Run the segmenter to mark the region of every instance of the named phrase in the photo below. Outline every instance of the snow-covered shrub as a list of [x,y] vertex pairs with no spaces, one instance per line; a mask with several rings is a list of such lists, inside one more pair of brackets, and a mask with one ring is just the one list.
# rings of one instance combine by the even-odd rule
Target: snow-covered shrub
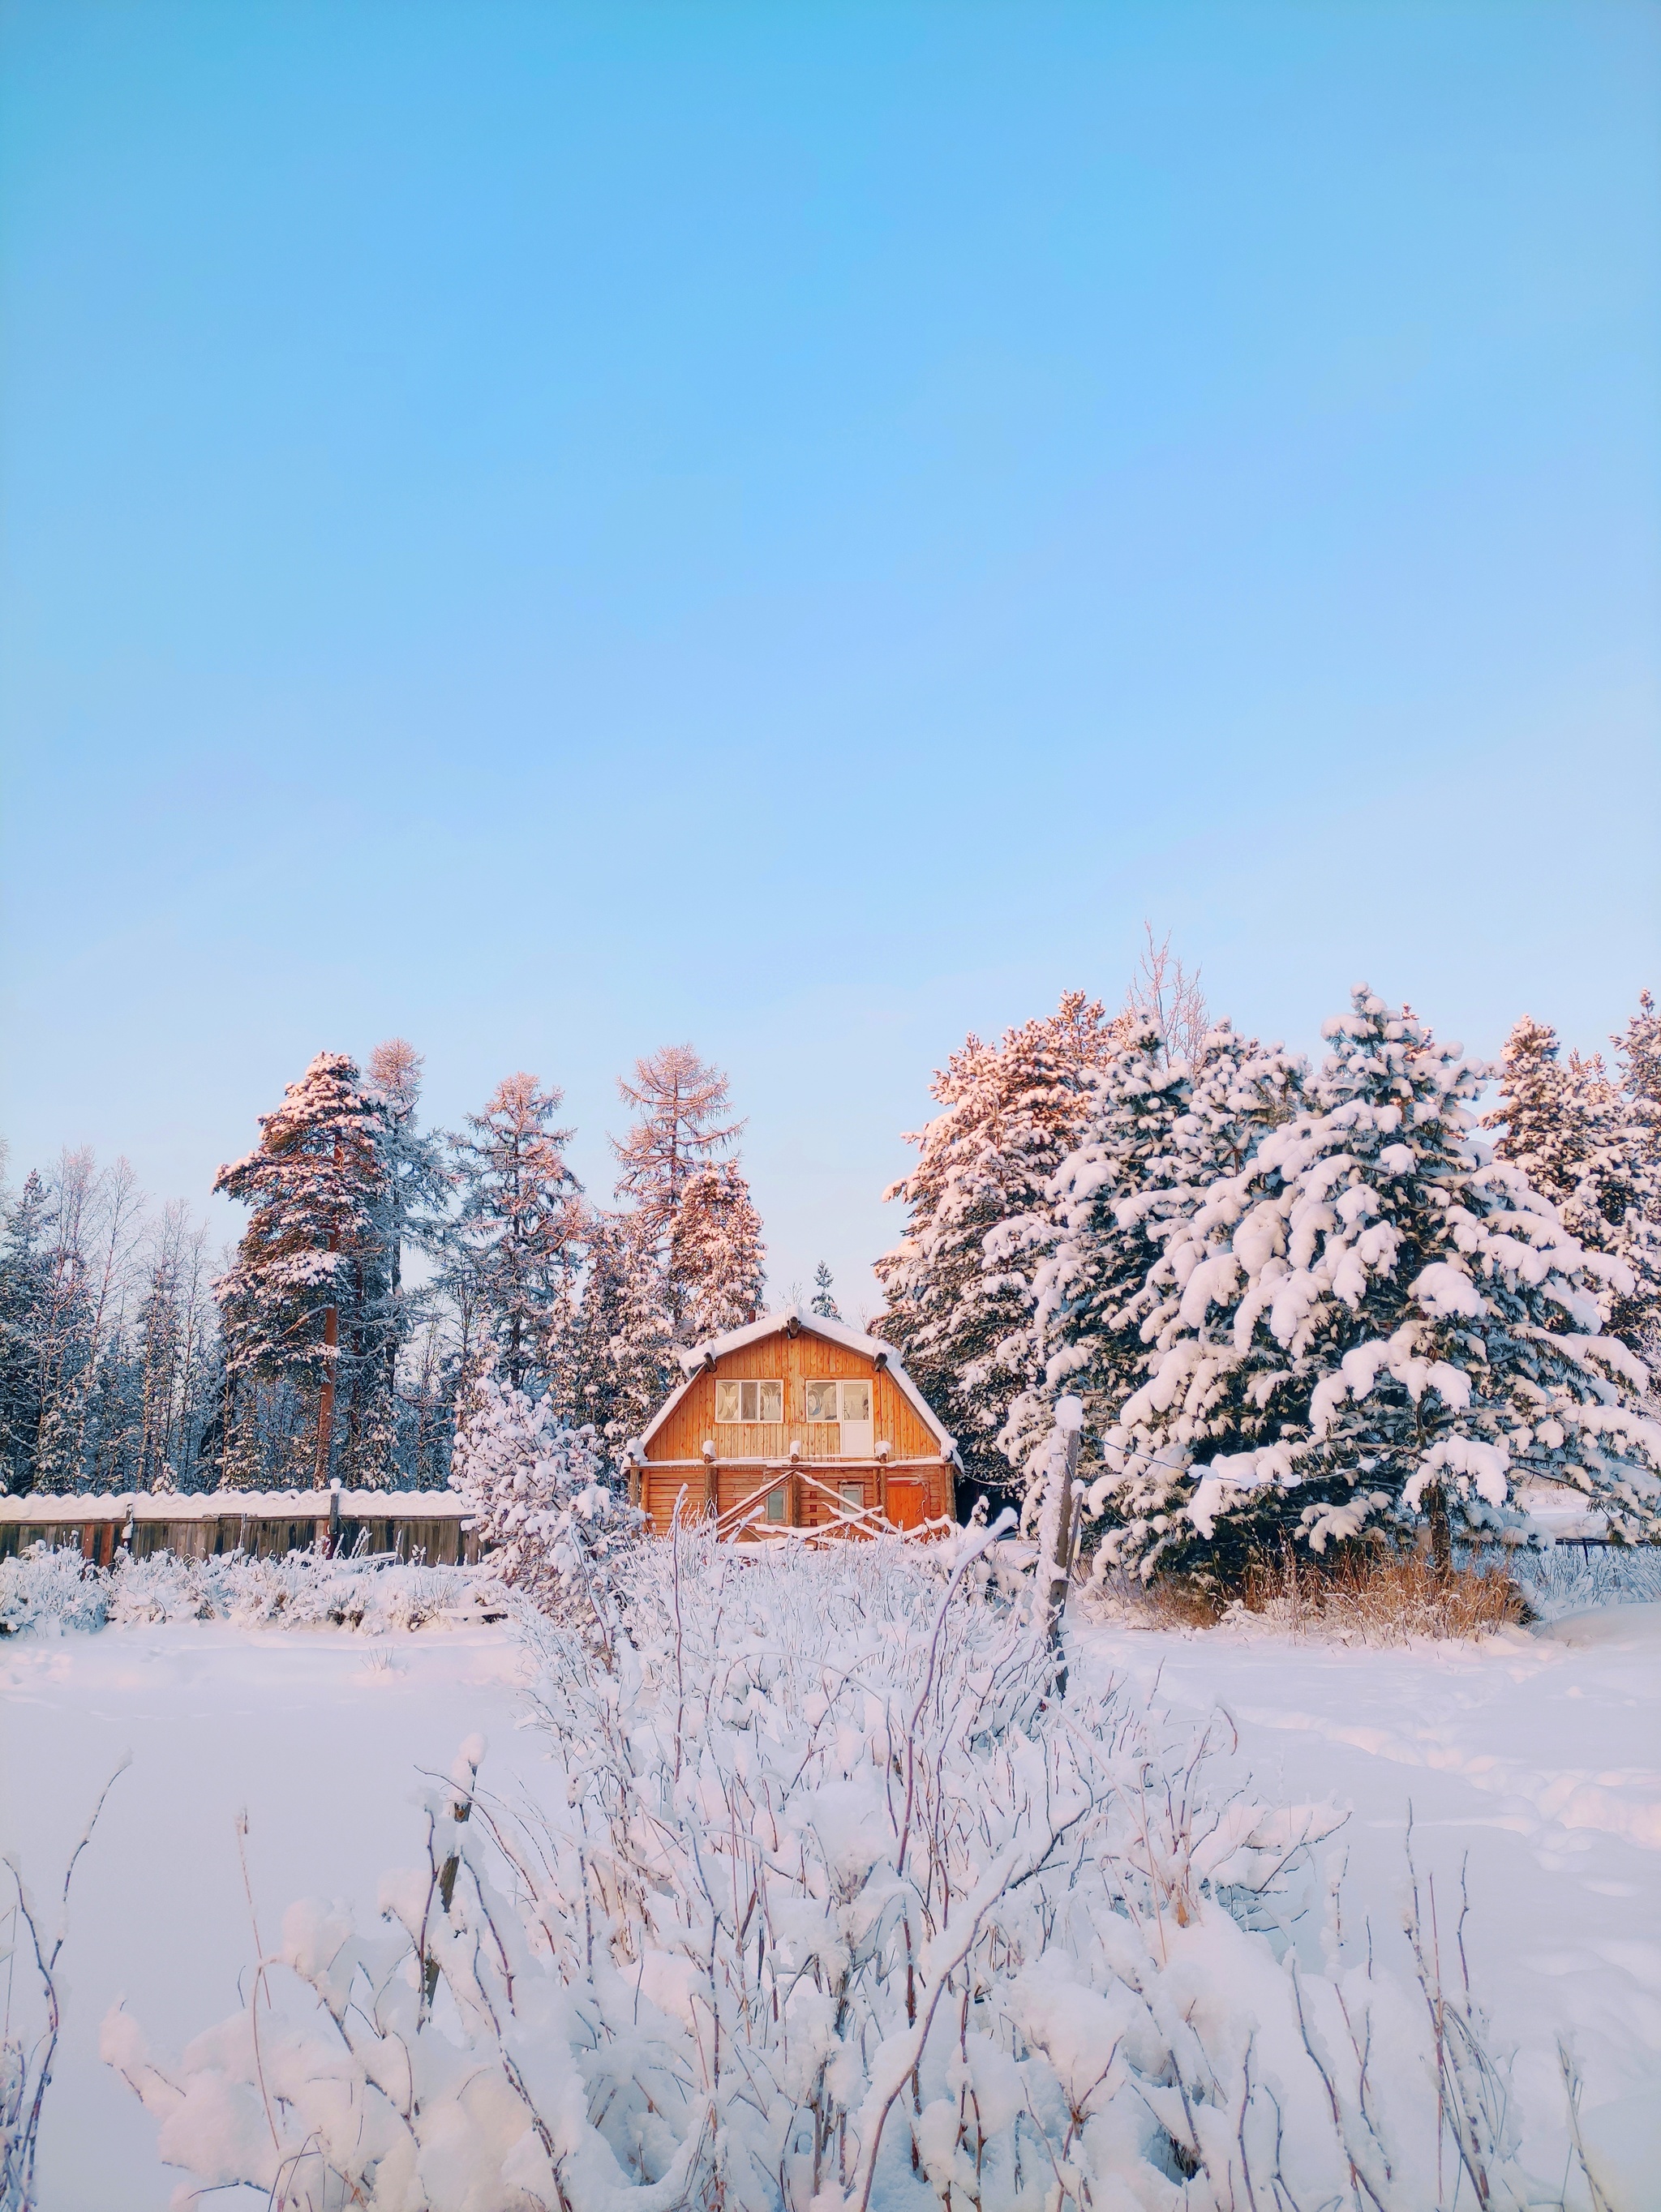
[[0,1636],[41,1628],[90,1632],[102,1628],[107,1616],[108,1578],[84,1559],[78,1548],[51,1547],[38,1541],[22,1553],[0,1559]]
[[467,1526],[489,1547],[492,1570],[542,1606],[575,1616],[605,1617],[599,1582],[607,1564],[644,1525],[644,1516],[619,1498],[605,1478],[605,1466],[593,1429],[561,1427],[546,1400],[536,1401],[486,1366],[474,1385],[472,1406],[454,1444],[450,1483],[468,1509]]
[[[380,1929],[358,1928],[347,1905],[297,1904],[240,2011],[167,2062],[119,2008],[106,2022],[103,2050],[161,2122],[160,2150],[204,2187],[251,2181],[290,2212],[363,2203],[380,2212],[795,2212],[1059,2211],[1220,2212],[1220,2207],[1353,2204],[1410,2212],[1442,2202],[1437,2158],[1457,2134],[1437,2101],[1433,2027],[1418,1990],[1344,1960],[1331,1909],[1323,1939],[1309,1935],[1315,1845],[1337,1824],[1329,1808],[1275,1808],[1255,1798],[1214,1729],[1173,1744],[1119,1696],[1056,1701],[1048,1652],[1019,1607],[970,1596],[969,1547],[948,1580],[916,1553],[874,1544],[817,1556],[733,1553],[699,1535],[637,1548],[617,1569],[620,1627],[609,1655],[545,1617],[527,1617],[552,1776],[540,1804],[511,1811],[479,1790],[476,1743],[429,1804],[423,1860],[382,1881]],[[1492,2203],[1505,2203],[1506,2145],[1482,2143]]]
[[108,1570],[84,1562],[78,1551],[36,1546],[19,1558],[0,1561],[0,1634],[52,1628],[81,1630],[185,1620],[224,1620],[247,1626],[344,1626],[374,1634],[415,1629],[442,1619],[507,1611],[514,1601],[492,1567],[446,1567],[328,1559],[314,1552],[296,1552],[279,1559],[234,1553],[197,1559],[157,1553],[140,1561],[120,1556]]

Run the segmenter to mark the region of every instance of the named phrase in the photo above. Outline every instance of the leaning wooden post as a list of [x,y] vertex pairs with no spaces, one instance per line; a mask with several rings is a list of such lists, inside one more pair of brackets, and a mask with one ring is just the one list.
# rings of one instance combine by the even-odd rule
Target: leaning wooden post
[[1057,1401],[1055,1409],[1056,1431],[1052,1444],[1045,1505],[1040,1519],[1040,1570],[1047,1569],[1044,1609],[1047,1638],[1055,1661],[1057,1695],[1065,1698],[1067,1680],[1062,1631],[1065,1604],[1072,1571],[1075,1520],[1074,1490],[1084,1415],[1082,1401],[1069,1394]]

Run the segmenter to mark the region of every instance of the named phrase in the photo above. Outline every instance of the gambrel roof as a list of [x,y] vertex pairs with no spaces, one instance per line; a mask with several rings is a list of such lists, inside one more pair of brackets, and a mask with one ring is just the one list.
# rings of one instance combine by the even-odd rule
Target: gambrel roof
[[637,1457],[681,1401],[699,1374],[726,1355],[777,1334],[799,1334],[816,1336],[867,1358],[887,1373],[940,1446],[942,1460],[957,1461],[955,1442],[898,1361],[892,1346],[841,1322],[791,1306],[688,1348],[678,1348],[675,1354],[683,1370],[684,1380],[660,1407],[642,1434],[625,1448],[625,1457]]

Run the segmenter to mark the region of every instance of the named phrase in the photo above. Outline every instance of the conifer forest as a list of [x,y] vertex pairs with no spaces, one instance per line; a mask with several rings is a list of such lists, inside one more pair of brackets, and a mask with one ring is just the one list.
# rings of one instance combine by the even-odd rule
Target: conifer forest
[[[902,1232],[874,1264],[886,1304],[867,1326],[892,1346],[957,1440],[964,1504],[1036,1494],[1062,1395],[1084,1403],[1082,1483],[1104,1559],[1140,1571],[1234,1562],[1289,1534],[1317,1553],[1379,1523],[1427,1521],[1438,1542],[1502,1525],[1513,1491],[1531,1479],[1570,1482],[1634,1539],[1657,1526],[1658,1468],[1648,1372],[1661,1345],[1661,1019],[1646,994],[1606,1055],[1565,1051],[1549,1024],[1519,1018],[1494,1066],[1467,1060],[1414,1012],[1358,988],[1316,1063],[1239,1034],[1206,1008],[1196,978],[1150,935],[1138,975],[1115,1011],[1079,992],[990,1043],[971,1035],[932,1080],[938,1113],[909,1139],[916,1162],[891,1191]],[[764,1232],[741,1165],[743,1124],[724,1075],[683,1045],[643,1057],[618,1087],[627,1118],[609,1204],[582,1189],[568,1164],[558,1086],[515,1073],[453,1132],[423,1122],[421,1054],[394,1038],[365,1058],[321,1051],[260,1122],[256,1146],[215,1179],[247,1217],[234,1248],[215,1255],[184,1200],[150,1209],[125,1165],[70,1151],[7,1193],[0,1262],[0,1447],[12,1492],[446,1487],[461,1410],[484,1370],[611,1464],[678,1377],[678,1352],[757,1317],[768,1302]],[[810,1304],[835,1315],[834,1284],[821,1266]]]

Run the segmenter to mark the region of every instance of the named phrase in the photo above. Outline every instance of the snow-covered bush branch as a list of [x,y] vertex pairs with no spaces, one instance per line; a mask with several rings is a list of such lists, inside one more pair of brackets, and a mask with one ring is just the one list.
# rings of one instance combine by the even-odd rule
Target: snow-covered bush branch
[[450,1481],[469,1510],[465,1526],[489,1548],[492,1570],[545,1607],[605,1624],[608,1612],[599,1585],[608,1565],[644,1524],[644,1516],[618,1496],[605,1479],[605,1465],[593,1429],[560,1426],[547,1400],[537,1400],[498,1376],[491,1362],[478,1375],[454,1446]]

